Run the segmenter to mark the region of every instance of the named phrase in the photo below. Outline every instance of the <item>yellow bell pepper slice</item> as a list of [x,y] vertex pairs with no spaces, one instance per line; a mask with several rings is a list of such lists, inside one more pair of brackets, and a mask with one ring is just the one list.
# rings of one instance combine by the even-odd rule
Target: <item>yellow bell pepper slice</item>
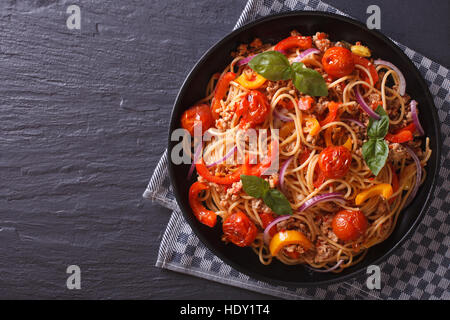
[[305,125],[303,129],[303,130],[305,133],[309,133],[309,135],[314,136],[318,134],[320,130],[321,127],[317,119],[313,117],[305,117]]
[[371,52],[369,48],[361,45],[355,45],[351,46],[351,52],[359,56],[364,57],[369,57],[371,56]]
[[280,138],[284,139],[291,135],[295,129],[295,123],[293,122],[287,122],[280,128],[279,135]]
[[358,206],[362,204],[363,202],[369,198],[376,196],[381,196],[385,199],[389,199],[392,195],[393,193],[393,189],[391,185],[386,183],[382,183],[373,186],[361,192],[356,196],[355,200],[355,204]]
[[311,241],[302,233],[298,231],[292,230],[284,230],[286,231],[281,231],[274,235],[269,245],[269,249],[272,256],[276,256],[282,248],[289,245],[296,244],[301,245],[305,250],[309,250],[313,245]]
[[352,147],[353,143],[352,139],[349,136],[348,138],[344,144],[342,145],[350,151],[352,151]]
[[248,89],[256,89],[262,86],[266,81],[266,79],[260,75],[254,72],[250,73],[244,71],[235,81],[245,88]]

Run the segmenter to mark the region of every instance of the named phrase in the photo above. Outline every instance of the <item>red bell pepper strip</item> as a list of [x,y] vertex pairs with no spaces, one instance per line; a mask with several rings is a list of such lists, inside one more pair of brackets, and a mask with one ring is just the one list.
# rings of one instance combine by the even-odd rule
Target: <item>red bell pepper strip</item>
[[415,132],[416,128],[413,122],[409,124],[395,133],[394,134],[388,133],[385,138],[387,140],[393,143],[402,143],[413,140],[413,133]]
[[205,208],[198,198],[198,194],[203,190],[208,189],[208,186],[200,182],[196,182],[189,188],[189,203],[194,214],[198,221],[210,227],[214,227],[217,221],[217,217],[216,213],[212,211]]
[[324,118],[321,122],[320,120],[320,126],[322,127],[327,124],[332,122],[335,121],[340,103],[339,103],[332,101],[328,103],[328,108],[329,112],[325,119]]
[[325,182],[326,178],[322,170],[317,166],[316,165],[317,171],[315,169],[315,171],[317,175],[316,179],[313,182],[314,187],[317,188],[318,188]]
[[211,174],[202,159],[201,162],[197,163],[196,165],[196,169],[199,175],[200,175],[207,180],[211,182],[223,185],[227,185],[240,181],[240,176],[242,172],[242,167],[239,168],[231,174],[227,176],[223,177],[216,176]]
[[[264,213],[260,213],[259,216],[262,222],[262,228],[264,229],[268,228],[266,227],[275,220],[275,216],[271,213],[270,213],[262,212]],[[278,232],[276,227],[274,225],[269,231],[270,236],[272,237]]]
[[415,122],[411,122],[410,124],[401,129],[402,130],[408,130],[412,132],[410,133],[414,133],[416,129],[416,127],[414,123]]
[[286,51],[290,49],[296,48],[300,48],[301,50],[305,50],[311,48],[312,46],[312,38],[309,36],[292,36],[280,41],[274,48],[275,51]]
[[413,134],[408,130],[402,130],[395,134],[388,133],[385,137],[386,140],[393,143],[402,143],[407,142],[413,140]]
[[270,149],[268,150],[266,158],[258,164],[253,165],[249,164],[249,156],[247,153],[245,160],[245,161],[242,167],[242,174],[247,175],[251,175],[260,177],[271,165],[272,163],[272,154],[274,151],[278,151],[278,142],[273,142]]
[[219,79],[215,89],[214,97],[212,102],[211,109],[212,115],[215,120],[219,119],[219,114],[217,111],[221,106],[220,102],[224,97],[228,89],[230,82],[234,80],[236,78],[236,74],[232,72],[228,72],[225,74],[220,78]]
[[[357,55],[353,54],[353,57],[354,63],[362,66],[368,69],[370,73],[373,80],[373,84],[377,83],[379,79],[376,69],[375,65],[372,63],[367,59]],[[366,73],[364,71],[362,77],[366,82],[370,83],[370,82]]]

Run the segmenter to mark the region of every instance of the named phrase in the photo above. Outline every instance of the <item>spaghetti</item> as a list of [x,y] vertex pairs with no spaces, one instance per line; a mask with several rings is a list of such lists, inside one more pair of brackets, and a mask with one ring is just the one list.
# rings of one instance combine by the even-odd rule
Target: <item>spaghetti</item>
[[[370,57],[370,49],[358,43],[332,42],[324,32],[305,37],[293,30],[292,35],[275,45],[263,44],[258,38],[249,45],[240,45],[230,64],[221,72],[213,75],[207,86],[205,97],[183,114],[181,125],[193,135],[194,122],[202,124],[202,131],[211,138],[203,144],[203,157],[196,165],[198,176],[190,191],[190,203],[194,213],[199,221],[210,226],[216,225],[215,217],[220,216],[224,233],[223,240],[243,247],[249,245],[258,256],[261,263],[267,265],[275,258],[288,265],[305,264],[319,271],[338,272],[361,261],[369,248],[387,239],[393,231],[403,209],[415,195],[418,187],[425,178],[425,166],[431,154],[428,137],[420,137],[413,123],[418,121],[415,105],[412,113],[410,97],[401,90],[405,85],[403,75],[383,61],[374,62]],[[276,72],[265,67],[274,61],[289,61],[281,80],[268,80]],[[275,151],[279,158],[280,168],[267,175]],[[254,139],[244,136],[249,129],[257,129]],[[280,208],[287,199],[290,209],[281,213]],[[314,88],[321,80],[325,86],[326,93],[321,95],[323,88]],[[258,67],[257,61],[263,59],[268,59]],[[250,189],[245,183],[253,183]]]

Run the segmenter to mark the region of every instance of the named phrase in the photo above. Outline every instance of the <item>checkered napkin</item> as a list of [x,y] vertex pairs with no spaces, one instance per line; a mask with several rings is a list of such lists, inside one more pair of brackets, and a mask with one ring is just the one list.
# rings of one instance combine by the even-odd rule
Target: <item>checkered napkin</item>
[[[449,70],[412,50],[396,42],[399,46],[413,62],[427,82],[437,108],[443,134],[442,163],[433,200],[423,220],[412,237],[393,253],[380,267],[382,273],[380,290],[368,290],[364,278],[327,286],[308,288],[294,288],[275,286],[254,279],[235,270],[218,258],[201,243],[183,217],[174,197],[167,173],[167,150],[163,155],[157,166],[145,193],[144,197],[159,203],[173,211],[160,247],[156,266],[275,296],[290,299],[450,299],[450,236],[450,179],[449,175],[450,167],[450,75]],[[324,11],[347,15],[337,9],[318,0],[249,0],[235,27],[239,27],[257,18],[280,12],[294,10],[311,10]]]

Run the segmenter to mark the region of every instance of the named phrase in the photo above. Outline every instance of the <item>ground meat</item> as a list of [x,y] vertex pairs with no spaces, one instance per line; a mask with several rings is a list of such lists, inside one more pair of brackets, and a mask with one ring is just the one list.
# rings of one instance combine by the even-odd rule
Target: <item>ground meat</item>
[[268,100],[271,101],[277,90],[281,88],[286,86],[294,88],[293,84],[291,80],[287,81],[286,80],[283,80],[279,81],[266,81],[267,85],[264,89],[264,87],[260,88],[266,90]]
[[270,175],[268,179],[267,179],[269,183],[271,189],[275,188],[278,184],[279,178],[279,174],[277,173],[273,173],[275,174]]
[[321,219],[322,223],[320,225],[320,229],[323,235],[333,241],[338,242],[338,238],[337,237],[332,230],[332,223],[333,215],[329,214],[324,214]]
[[216,120],[216,127],[219,129],[225,130],[231,127],[231,123],[236,110],[236,106],[233,104],[229,104],[229,105],[217,109],[218,114],[219,112],[220,118]]
[[234,56],[245,56],[249,55],[250,51],[248,49],[248,45],[246,44],[240,44],[238,47],[236,52],[231,55]]
[[262,39],[256,38],[250,43],[250,47],[253,48],[258,48],[263,46],[263,44],[261,40]]
[[293,29],[290,33],[291,36],[301,36],[301,35],[298,31],[294,29],[294,31]]
[[315,144],[315,138],[309,134],[306,136],[306,140],[308,143]]
[[331,47],[331,42],[328,38],[328,35],[324,33],[318,32],[313,36],[313,40],[314,44],[320,51],[325,52],[327,49]]
[[316,255],[314,259],[316,263],[319,263],[325,261],[334,255],[335,255],[336,251],[328,242],[321,240],[319,240],[316,246]]
[[271,213],[272,211],[263,201],[262,199],[252,199],[250,203],[252,208],[256,210],[261,213],[262,212],[267,213]]
[[283,250],[284,250],[288,253],[292,253],[297,252],[299,254],[303,254],[305,251],[303,247],[302,246],[293,244],[294,245],[289,245],[284,247]]
[[379,101],[382,101],[381,95],[380,94],[376,92],[373,92],[368,95],[368,102],[370,106],[376,104],[381,102]]
[[[403,120],[398,124],[394,127],[391,129],[395,129],[404,127],[407,123],[412,121],[411,113],[411,109],[409,104],[410,98],[406,93],[402,98],[405,105],[405,111]],[[401,103],[399,99],[395,99],[391,102],[387,102],[387,110],[391,120],[396,120],[400,117]]]
[[389,147],[389,152],[388,159],[395,162],[400,162],[403,158],[408,157],[408,154],[406,150],[401,144],[397,143],[391,143],[387,141],[386,142],[388,143]]
[[231,53],[231,56],[234,58],[238,56],[242,56],[246,57],[250,55],[256,54],[264,51],[268,49],[273,45],[268,43],[267,44],[263,44],[261,40],[262,39],[256,38],[249,44],[242,44],[238,46],[237,51]]
[[385,201],[383,201],[379,203],[376,210],[376,214],[383,215],[389,213],[388,203],[387,205]]
[[301,221],[298,219],[294,218],[290,218],[290,219],[285,220],[278,223],[276,227],[278,231],[285,230],[294,230],[299,231],[304,234],[307,238],[311,239],[311,234],[306,224]]
[[315,105],[314,108],[314,112],[315,112],[320,115],[322,115],[328,108],[328,102],[327,97],[321,97]]
[[241,191],[243,186],[242,183],[242,181],[237,181],[239,182],[234,182],[231,187],[227,189],[227,195],[232,196],[230,195],[235,195]]
[[350,50],[351,48],[351,44],[348,43],[344,41],[339,41],[335,43],[334,46],[338,47],[342,47]]

